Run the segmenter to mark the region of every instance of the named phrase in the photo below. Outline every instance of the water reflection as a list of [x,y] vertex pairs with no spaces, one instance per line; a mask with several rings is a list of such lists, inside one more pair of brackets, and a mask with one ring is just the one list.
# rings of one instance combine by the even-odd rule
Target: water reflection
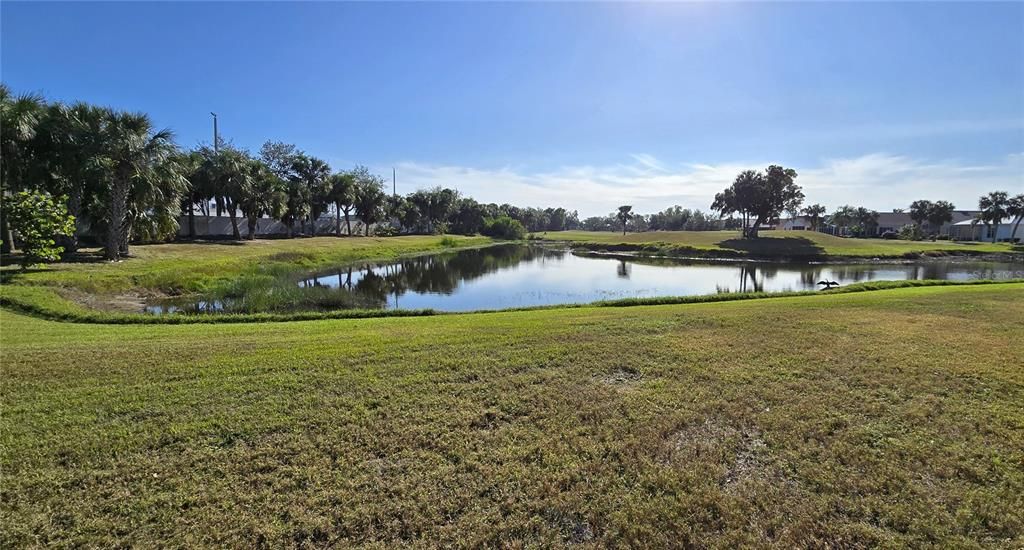
[[196,312],[286,311],[349,308],[396,308],[459,311],[568,303],[580,303],[614,298],[816,289],[821,280],[834,280],[843,285],[873,280],[1015,278],[1024,276],[1024,263],[934,262],[911,264],[866,264],[820,265],[747,262],[718,262],[579,255],[564,250],[522,245],[502,245],[486,248],[415,257],[383,265],[349,266],[321,272],[304,278],[278,281],[276,286],[262,287],[216,296],[204,296],[201,301],[156,304],[148,310],[162,314],[178,310]]

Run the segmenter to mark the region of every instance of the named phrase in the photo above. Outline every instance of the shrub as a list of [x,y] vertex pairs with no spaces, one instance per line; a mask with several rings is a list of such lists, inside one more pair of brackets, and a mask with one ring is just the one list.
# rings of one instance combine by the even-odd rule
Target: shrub
[[386,237],[395,236],[399,235],[399,229],[391,224],[380,224],[373,228],[372,232],[375,236]]
[[55,199],[47,193],[22,191],[6,199],[3,205],[5,217],[9,220],[11,227],[20,236],[22,253],[22,269],[39,263],[57,261],[64,250],[63,246],[57,246],[55,238],[59,236],[71,236],[75,230],[74,217],[68,214],[65,197]]
[[903,240],[912,240],[914,241],[921,240],[923,237],[920,227],[914,224],[908,224],[900,228],[899,234],[899,238]]
[[517,220],[513,219],[508,216],[501,216],[494,218],[488,218],[484,220],[484,224],[481,232],[483,235],[495,238],[511,240],[523,240],[526,234],[526,228]]
[[458,240],[453,237],[449,236],[444,236],[440,242],[440,246],[448,248],[457,247],[459,244]]

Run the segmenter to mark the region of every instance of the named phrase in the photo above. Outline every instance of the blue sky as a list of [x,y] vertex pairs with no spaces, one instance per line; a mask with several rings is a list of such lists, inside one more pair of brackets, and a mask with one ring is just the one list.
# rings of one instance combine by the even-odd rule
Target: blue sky
[[398,166],[400,192],[434,184],[451,185],[481,200],[578,208],[585,215],[605,213],[626,202],[646,212],[675,204],[706,209],[714,192],[727,185],[738,170],[774,162],[797,168],[809,200],[833,207],[847,202],[879,209],[903,207],[915,198],[949,198],[962,208],[973,207],[978,195],[995,188],[1024,192],[1024,3],[603,4],[79,3],[4,3],[0,9],[0,77],[16,91],[39,91],[54,99],[77,99],[150,113],[158,125],[172,128],[185,147],[211,139],[210,110],[219,113],[222,136],[254,150],[266,139],[289,141],[343,169],[359,162],[385,173]]

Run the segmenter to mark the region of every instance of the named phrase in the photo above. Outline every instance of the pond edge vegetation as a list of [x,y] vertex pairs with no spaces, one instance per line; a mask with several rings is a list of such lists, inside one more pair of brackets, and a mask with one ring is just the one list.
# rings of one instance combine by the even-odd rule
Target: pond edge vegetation
[[863,282],[829,290],[727,293],[686,296],[676,296],[629,298],[582,303],[452,312],[424,309],[411,310],[355,309],[320,312],[217,314],[187,314],[157,315],[141,313],[117,313],[92,310],[63,298],[54,289],[40,286],[17,286],[17,291],[0,294],[0,306],[15,312],[54,321],[88,324],[163,324],[170,325],[312,321],[317,320],[485,314],[560,309],[673,305],[816,296],[935,286],[1011,285],[1024,283],[1024,279],[994,280],[985,279],[961,281],[941,280],[911,280]]

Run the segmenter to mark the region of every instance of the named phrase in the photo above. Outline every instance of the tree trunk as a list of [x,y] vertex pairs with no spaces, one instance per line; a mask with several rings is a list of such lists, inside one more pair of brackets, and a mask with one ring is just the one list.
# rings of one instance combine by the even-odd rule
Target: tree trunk
[[335,224],[336,236],[341,237],[341,211],[339,206],[335,205],[336,209]]
[[316,235],[316,222],[319,216],[315,217],[314,216],[311,212],[310,217],[310,223],[311,227],[310,232],[311,236],[315,237]]
[[1013,230],[1012,230],[1010,238],[1011,242],[1015,242],[1017,230],[1024,216],[1018,216],[1015,221]]
[[188,224],[189,238],[194,240],[195,236],[195,219],[194,215],[195,199],[195,195],[193,191],[189,196],[190,200],[188,211]]
[[232,235],[234,240],[241,240],[240,230],[239,229],[236,214],[236,205],[229,201],[228,200],[226,207],[228,211],[229,217],[232,227]]
[[346,209],[344,212],[345,222],[346,224],[347,234],[349,236],[353,235],[352,234],[351,224],[349,214],[349,210]]
[[6,217],[4,215],[0,221],[0,231],[2,231],[2,244],[0,244],[0,252],[8,254],[14,251],[14,244],[13,233]]
[[128,178],[118,176],[113,182],[111,190],[111,202],[109,206],[108,232],[105,244],[105,257],[109,260],[117,260],[120,252],[123,225],[126,217],[128,188]]
[[254,240],[258,222],[257,217],[253,215],[248,215],[248,231],[247,240]]
[[759,237],[759,228],[763,220],[762,216],[758,215],[755,219],[751,227],[750,227],[748,236],[755,239]]
[[121,238],[119,248],[119,253],[121,257],[129,257],[129,243],[131,236],[131,229],[134,219],[131,215],[127,215],[126,220],[121,229]]
[[365,236],[369,236],[370,227],[370,223],[366,223],[365,219],[364,221],[365,229]]

